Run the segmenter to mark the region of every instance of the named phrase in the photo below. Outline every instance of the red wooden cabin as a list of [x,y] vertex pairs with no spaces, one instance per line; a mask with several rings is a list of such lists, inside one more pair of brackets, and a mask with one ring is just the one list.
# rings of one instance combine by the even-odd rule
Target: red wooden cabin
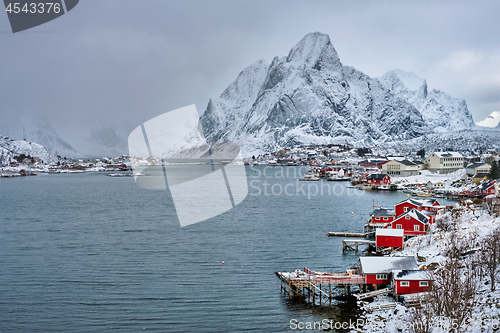
[[390,176],[386,174],[370,174],[367,178],[367,185],[386,185],[390,184],[391,180]]
[[390,210],[382,208],[377,208],[372,212],[371,217],[371,223],[379,226],[382,227],[391,222],[394,220],[395,216],[394,210]]
[[404,230],[404,235],[407,236],[425,235],[429,230],[429,217],[423,214],[415,209],[413,209],[408,212],[398,217],[386,226],[383,228],[396,229],[400,229]]
[[376,233],[375,237],[376,247],[386,247],[403,248],[404,244],[404,230],[400,229],[376,229]]
[[395,294],[399,295],[408,294],[412,294],[426,292],[430,291],[432,287],[432,279],[426,270],[394,270],[392,273],[392,279],[391,284]]
[[408,256],[404,257],[359,257],[360,265],[360,273],[365,279],[365,283],[377,285],[387,285],[391,283],[391,279],[392,271],[397,269],[404,270],[409,270],[418,269],[417,261],[415,256]]
[[400,202],[395,205],[395,216],[398,217],[414,209],[421,211],[425,211],[434,212],[434,214],[427,214],[430,218],[429,223],[433,224],[435,217],[435,213],[440,209],[446,208],[443,206],[435,199],[417,199],[409,198]]

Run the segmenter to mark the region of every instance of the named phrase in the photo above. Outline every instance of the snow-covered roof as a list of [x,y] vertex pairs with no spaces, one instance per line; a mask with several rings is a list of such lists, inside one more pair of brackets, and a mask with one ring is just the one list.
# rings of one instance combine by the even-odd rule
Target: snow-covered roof
[[397,205],[407,202],[412,204],[418,207],[419,206],[433,206],[436,201],[437,203],[437,199],[418,199],[408,198],[401,201],[396,204]]
[[370,174],[367,179],[382,179],[386,176],[388,175],[384,174]]
[[481,188],[484,190],[486,190],[492,186],[494,186],[496,182],[496,180],[485,180],[487,181],[483,181],[480,185],[480,189]]
[[428,216],[432,216],[436,215],[436,212],[432,211],[422,210],[423,211],[419,211],[423,214]]
[[432,280],[429,275],[429,272],[425,270],[393,270],[392,272],[394,280]]
[[404,230],[402,229],[387,229],[377,228],[376,231],[376,236],[388,236],[403,237],[404,235]]
[[453,157],[458,158],[463,158],[463,155],[457,152],[434,152],[438,157],[443,158],[449,158]]
[[405,159],[407,159],[403,156],[387,156],[387,159],[390,160],[401,161]]
[[403,160],[398,162],[407,166],[413,166],[417,165],[417,164],[408,160]]
[[359,258],[363,274],[372,274],[389,273],[394,270],[408,270],[417,269],[418,267],[417,261],[415,256],[408,256],[404,257],[361,257]]
[[422,223],[428,223],[429,219],[429,217],[423,214],[415,209],[413,209],[408,212],[402,215],[396,219],[391,223],[393,223],[403,218],[408,215],[409,216]]
[[486,163],[474,163],[469,165],[465,168],[470,169],[474,169],[480,167],[484,165],[486,165]]
[[395,211],[393,210],[384,209],[380,208],[376,208],[372,213],[371,216],[380,217],[396,216],[395,215]]

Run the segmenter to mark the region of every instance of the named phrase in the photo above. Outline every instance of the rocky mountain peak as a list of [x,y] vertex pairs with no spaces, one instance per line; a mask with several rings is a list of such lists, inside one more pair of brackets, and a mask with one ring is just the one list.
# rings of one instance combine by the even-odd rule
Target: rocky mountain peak
[[296,62],[318,70],[320,70],[324,67],[341,69],[340,59],[335,49],[331,43],[329,35],[318,32],[308,34],[298,43],[291,49],[286,59],[286,62],[291,63]]
[[372,78],[352,67],[342,65],[328,35],[315,32],[307,35],[291,49],[287,57],[275,57],[269,66],[262,60],[245,68],[219,98],[211,99],[201,119],[202,125],[208,142],[223,140],[239,144],[246,155],[302,144],[352,143],[365,145],[414,139],[433,132],[452,131],[456,129],[469,129],[475,125],[465,103],[442,92],[428,89],[426,80],[413,73],[395,69],[378,78]]

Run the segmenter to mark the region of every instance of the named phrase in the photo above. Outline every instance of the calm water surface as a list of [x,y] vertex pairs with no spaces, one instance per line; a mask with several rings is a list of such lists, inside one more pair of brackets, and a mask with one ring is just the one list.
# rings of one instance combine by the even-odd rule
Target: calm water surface
[[[249,195],[242,203],[232,210],[209,220],[183,228],[179,226],[169,191],[140,189],[131,178],[112,178],[99,173],[44,175],[12,179],[0,179],[0,332],[96,332],[113,331],[134,332],[143,331],[166,332],[277,332],[290,331],[290,320],[319,321],[323,319],[344,320],[354,315],[352,303],[340,303],[331,307],[313,307],[299,301],[290,301],[280,291],[280,282],[273,272],[307,267],[319,271],[342,272],[356,263],[358,254],[342,254],[340,238],[329,238],[324,235],[329,231],[361,232],[373,205],[388,207],[407,196],[400,192],[375,192],[346,189],[347,182],[324,182],[322,195],[317,181],[318,195],[311,187],[309,199],[307,188],[310,182],[297,182],[298,167],[287,167],[282,175],[277,169],[260,167],[248,168]],[[288,195],[280,192],[287,186]]]

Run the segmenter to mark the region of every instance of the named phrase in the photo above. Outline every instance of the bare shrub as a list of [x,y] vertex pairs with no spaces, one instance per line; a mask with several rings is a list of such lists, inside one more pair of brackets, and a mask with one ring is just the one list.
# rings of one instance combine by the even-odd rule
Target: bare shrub
[[452,218],[448,215],[440,215],[436,217],[435,224],[437,230],[440,231],[446,232],[450,231],[454,229],[454,224]]
[[430,302],[426,301],[422,302],[421,306],[417,306],[410,309],[407,319],[410,324],[409,327],[411,333],[432,333],[434,326],[434,312]]
[[481,259],[486,275],[488,275],[490,280],[490,290],[493,292],[496,288],[496,274],[500,272],[500,229],[494,229],[491,233],[487,235],[483,241],[482,249],[481,254]]
[[463,258],[462,255],[467,248],[466,243],[458,238],[456,233],[451,233],[450,240],[446,253],[446,257],[438,268],[433,272],[433,287],[431,293],[431,308],[435,315],[440,316],[445,316],[453,324],[452,331],[458,332],[460,327],[471,317],[478,289],[479,273],[476,265],[474,265],[474,255]]

